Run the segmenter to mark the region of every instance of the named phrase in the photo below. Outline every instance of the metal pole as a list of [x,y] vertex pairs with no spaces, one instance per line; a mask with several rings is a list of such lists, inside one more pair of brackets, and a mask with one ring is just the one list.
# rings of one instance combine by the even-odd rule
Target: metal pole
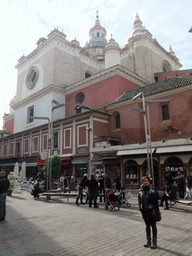
[[53,138],[52,134],[53,128],[53,109],[52,107],[51,117],[50,132],[51,136],[50,134],[51,141],[50,146],[50,172],[49,176],[50,184],[50,192],[51,190],[51,185],[52,171],[52,154],[53,144],[52,146],[53,142]]
[[[50,184],[50,190],[51,192],[51,187],[52,171],[52,159],[51,155],[52,157],[53,143],[53,133],[52,135],[53,131],[53,112],[54,110],[64,106],[66,105],[63,103],[60,104],[60,103],[53,99],[52,102],[51,117],[50,132],[51,134],[50,139],[51,137],[50,150],[50,172],[49,176]],[[53,104],[56,104],[54,107]]]
[[47,190],[47,191],[50,190],[50,184],[51,186],[49,178],[50,172],[51,171],[50,168],[50,161],[51,151],[50,153],[51,147],[51,141],[50,126],[50,122],[49,120],[48,132],[49,136],[48,134],[48,158],[47,173],[47,184],[49,184],[49,186]]
[[143,102],[144,117],[144,124],[145,130],[146,142],[147,154],[147,158],[148,170],[150,173],[151,174],[150,162],[149,155],[149,149],[148,140],[147,125],[146,115],[145,106],[145,101],[144,94],[143,92],[141,93]]
[[46,191],[48,191],[49,175],[49,167],[50,151],[51,142],[50,139],[50,121],[49,117],[36,117],[34,116],[29,118],[33,119],[46,120],[48,120],[48,145],[47,160],[48,158],[47,165],[47,178],[46,187]]
[[147,111],[148,127],[148,141],[150,145],[149,144],[150,148],[150,154],[151,166],[151,170],[152,184],[153,189],[155,185],[154,182],[154,176],[153,161],[152,151],[151,138],[150,123],[149,108],[149,101],[147,104]]

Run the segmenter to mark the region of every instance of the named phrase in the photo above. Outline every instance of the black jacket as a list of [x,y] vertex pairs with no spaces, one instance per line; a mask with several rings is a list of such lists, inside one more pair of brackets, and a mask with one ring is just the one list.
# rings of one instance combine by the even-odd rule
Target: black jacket
[[105,188],[107,188],[111,189],[111,180],[107,175],[106,178],[105,177],[104,182]]
[[94,180],[88,180],[84,183],[86,183],[86,187],[87,185],[88,187],[89,192],[91,190],[98,190],[98,183],[96,179],[92,179]]
[[85,175],[81,180],[79,186],[82,186],[80,187],[85,188],[87,177]]
[[149,187],[144,187],[142,184],[141,187],[139,190],[138,199],[139,205],[139,209],[141,210],[150,209],[157,210],[159,209],[158,202],[158,193],[154,190]]
[[6,193],[9,188],[10,183],[8,179],[6,177],[2,177],[1,179],[0,177],[0,193]]

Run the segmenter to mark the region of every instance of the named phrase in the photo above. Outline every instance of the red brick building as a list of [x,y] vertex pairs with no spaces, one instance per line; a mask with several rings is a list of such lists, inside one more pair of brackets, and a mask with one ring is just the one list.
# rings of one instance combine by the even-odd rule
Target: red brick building
[[[147,164],[146,143],[143,114],[132,110],[132,106],[142,108],[142,103],[141,99],[132,102],[133,97],[142,91],[144,93],[146,103],[151,100],[169,99],[169,103],[151,103],[149,106],[151,133],[153,160],[156,184],[157,187],[163,186],[166,167],[170,167],[174,176],[180,168],[187,175],[191,167],[192,159],[192,134],[191,130],[192,124],[192,116],[189,114],[192,107],[192,79],[188,78],[180,78],[176,77],[141,87],[134,83],[116,75],[75,92],[66,94],[66,118],[54,122],[53,129],[53,147],[52,154],[60,154],[62,162],[61,172],[70,173],[74,173],[79,177],[85,172],[92,173],[103,170],[111,177],[113,181],[117,173],[121,174],[122,183],[133,188],[138,188],[141,182],[141,178],[147,171]],[[0,139],[0,167],[13,169],[15,161],[21,165],[24,160],[27,164],[27,174],[30,175],[32,170],[45,164],[45,160],[47,156],[47,144],[48,134],[47,125],[44,125],[22,132],[10,135]],[[102,105],[106,95],[109,96],[108,105]],[[102,90],[99,90],[100,83],[102,83]],[[123,87],[126,87],[123,93]]]

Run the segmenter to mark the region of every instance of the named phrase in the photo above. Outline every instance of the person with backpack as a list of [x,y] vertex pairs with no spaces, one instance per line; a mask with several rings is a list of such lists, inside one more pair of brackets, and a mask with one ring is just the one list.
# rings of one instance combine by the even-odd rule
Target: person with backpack
[[6,212],[6,202],[7,190],[9,189],[10,183],[8,179],[5,171],[1,171],[0,174],[0,221],[4,221],[5,220]]

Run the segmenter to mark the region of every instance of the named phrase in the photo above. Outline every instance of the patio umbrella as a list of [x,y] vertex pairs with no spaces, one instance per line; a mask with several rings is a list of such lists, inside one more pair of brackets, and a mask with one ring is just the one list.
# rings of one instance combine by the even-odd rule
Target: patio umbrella
[[13,172],[15,176],[15,178],[18,178],[19,174],[19,167],[18,162],[16,162],[14,168],[14,172]]
[[22,181],[25,181],[26,179],[26,164],[27,163],[23,162],[21,168],[20,177]]

